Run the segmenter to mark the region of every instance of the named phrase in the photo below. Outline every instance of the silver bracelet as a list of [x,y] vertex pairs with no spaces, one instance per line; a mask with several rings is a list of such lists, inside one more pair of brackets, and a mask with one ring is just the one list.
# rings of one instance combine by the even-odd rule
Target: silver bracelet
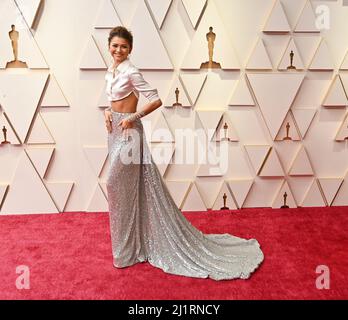
[[128,121],[132,122],[143,117],[144,115],[145,117],[145,111],[139,111],[141,112],[137,112],[131,115],[126,118],[124,118]]

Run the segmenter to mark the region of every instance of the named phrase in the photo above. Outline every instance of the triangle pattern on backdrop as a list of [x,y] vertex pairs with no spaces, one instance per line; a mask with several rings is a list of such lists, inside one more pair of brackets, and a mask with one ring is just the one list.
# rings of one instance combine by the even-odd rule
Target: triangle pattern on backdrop
[[47,186],[49,192],[60,212],[64,212],[67,202],[72,190],[74,183],[72,182],[46,182],[46,188]]
[[263,41],[261,37],[256,44],[254,49],[250,57],[246,66],[246,69],[253,70],[271,70],[274,68],[273,67]]
[[12,128],[11,124],[8,121],[4,113],[1,113],[0,116],[0,128],[2,135],[1,134],[2,139],[1,139],[0,143],[4,141],[4,138],[2,129],[5,127],[6,131],[6,141],[7,141],[14,145],[20,145],[21,143],[18,138],[16,133],[15,132]]
[[29,28],[32,28],[40,6],[42,4],[42,0],[15,0],[15,2],[20,11],[24,18]]
[[348,206],[348,171],[347,171],[343,182],[340,187],[337,194],[334,198],[333,203],[332,201],[332,206]]
[[332,59],[331,54],[326,41],[323,38],[316,52],[310,65],[308,69],[311,70],[332,70],[334,69],[334,65]]
[[225,210],[236,210],[237,208],[234,198],[229,189],[227,184],[224,182],[222,185],[217,197],[212,207],[213,210],[222,210],[220,209],[224,207],[224,198],[226,195],[226,207],[228,207],[228,209],[222,209]]
[[268,145],[246,145],[244,146],[250,161],[254,169],[256,174],[259,174],[259,172],[265,160],[271,149],[272,148]]
[[235,88],[231,99],[229,103],[229,105],[234,106],[255,106],[255,103],[252,96],[245,78],[243,75],[238,82]]
[[38,174],[32,165],[26,153],[23,151],[12,181],[11,181],[8,194],[2,208],[2,212],[6,214],[15,214],[58,213],[57,209]]
[[287,115],[275,139],[277,141],[299,141],[301,140],[301,136],[298,130],[297,125],[292,115],[291,109]]
[[[148,10],[144,2],[140,1],[137,9],[131,23],[130,28],[133,34],[137,39],[137,44],[132,53],[132,62],[140,69],[156,69],[173,70],[173,66],[159,34]],[[151,46],[149,46],[148,38],[151,39]]]
[[56,148],[52,147],[48,148],[46,147],[43,147],[39,148],[28,148],[25,150],[33,165],[39,174],[41,178],[44,178],[46,172],[48,168],[54,152]]
[[200,69],[202,63],[209,61],[209,54],[207,36],[211,26],[216,36],[214,43],[213,56],[213,61],[220,63],[222,69],[236,70],[240,70],[240,64],[234,52],[228,33],[227,33],[213,1],[209,1],[204,14],[191,42],[190,46],[184,58],[181,69]]
[[92,32],[92,39],[93,39],[98,50],[101,56],[101,57],[105,63],[105,67],[104,70],[108,67],[113,63],[113,59],[110,54],[108,49],[107,40],[111,29],[101,28],[94,28]]
[[281,188],[278,194],[274,200],[272,206],[272,208],[280,208],[285,205],[286,206],[288,206],[290,208],[297,208],[297,205],[291,190],[287,182],[285,180],[284,183]]
[[174,137],[162,112],[160,112],[158,117],[156,118],[154,126],[151,128],[152,130],[150,142],[152,143],[157,142],[173,143],[175,141]]
[[113,28],[116,26],[122,25],[122,24],[115,10],[115,9],[111,0],[104,0],[100,8],[96,21],[94,25],[95,28]]
[[289,175],[294,176],[310,175],[314,175],[313,169],[309,159],[306,151],[304,147],[302,146],[295,158],[290,170]]
[[318,182],[315,178],[312,184],[304,198],[303,202],[301,203],[301,207],[323,207],[326,205],[322,195],[320,189]]
[[[0,61],[0,69],[5,69],[8,62],[10,62],[14,60],[13,52],[10,40],[8,34],[11,30],[11,25],[15,24],[15,31],[19,32],[18,47],[18,60],[26,63],[28,68],[33,69],[48,69],[47,63],[30,30],[26,21],[13,0],[1,0],[1,11],[7,13],[1,15],[0,24],[0,34],[5,36],[0,37],[0,46],[1,50]],[[23,7],[21,7],[24,12]]]
[[100,183],[97,183],[92,196],[88,204],[87,210],[85,211],[90,212],[108,212],[109,209],[108,206],[107,200],[99,184]]
[[264,177],[282,177],[284,176],[284,172],[278,156],[276,150],[272,148],[265,161],[260,171],[259,176]]
[[193,182],[190,189],[189,189],[188,193],[185,198],[182,209],[184,211],[206,211],[207,209],[204,203],[195,183]]
[[309,128],[317,112],[317,110],[316,109],[302,108],[293,108],[292,111],[293,116],[298,128],[300,133],[302,137],[302,139],[304,139]]
[[195,29],[197,28],[198,22],[203,12],[207,2],[207,0],[194,0],[196,1],[188,0],[181,0],[190,20],[193,27]]
[[297,70],[302,70],[304,69],[304,65],[301,56],[300,52],[298,48],[294,39],[292,38],[289,43],[283,55],[283,57],[279,65],[278,66],[278,70],[287,70],[288,67],[291,66],[291,62],[290,53],[293,52],[293,63],[292,65],[296,67]]
[[207,74],[205,73],[198,73],[194,72],[196,73],[181,73],[181,75],[180,76],[186,89],[188,94],[191,101],[192,106],[196,104],[197,100],[202,89],[207,78]]
[[107,147],[101,146],[84,146],[84,151],[89,162],[96,176],[99,177],[102,169],[106,160],[108,153]]
[[294,32],[299,33],[320,33],[320,31],[316,26],[316,20],[317,18],[313,10],[311,3],[311,1],[307,0],[302,11],[298,21],[295,28]]
[[293,141],[289,140],[291,141],[276,141],[273,146],[276,150],[283,168],[286,173],[289,172],[289,171],[294,160],[301,147],[302,143],[301,141]]
[[107,182],[105,181],[99,181],[99,185],[106,199],[108,199],[107,188]]
[[190,181],[170,181],[166,180],[166,185],[174,201],[179,208],[182,208],[182,203],[191,183]]
[[337,134],[335,138],[336,141],[343,141],[348,140],[348,113],[347,113]]
[[41,113],[38,113],[34,123],[29,134],[29,138],[27,139],[27,143],[28,145],[39,144],[54,144],[56,143],[47,126],[45,122],[42,117]]
[[234,196],[238,206],[238,208],[242,208],[245,200],[253,184],[253,179],[242,179],[240,180],[231,180],[227,181],[228,184]]
[[208,141],[212,141],[211,140],[218,126],[222,116],[225,113],[222,111],[198,111],[196,112],[201,122],[206,133],[207,133]]
[[291,31],[291,29],[287,18],[281,2],[279,0],[275,0],[273,7],[265,26],[263,30],[263,32],[268,33],[287,33]]
[[324,99],[324,101],[322,105],[325,107],[347,107],[348,103],[347,97],[344,89],[340,75],[336,75],[332,82],[328,91]]
[[9,186],[9,185],[4,184],[0,184],[0,211],[5,200],[7,192],[8,192]]
[[[293,102],[305,76],[303,73],[286,73],[272,74],[260,73],[258,74],[247,74],[250,83],[252,87],[261,110],[271,135],[274,140]],[[275,114],[274,110],[278,110]]]
[[195,180],[195,183],[204,202],[205,202],[205,206],[209,209],[212,209],[215,202],[218,197],[218,194],[223,184],[223,180],[222,182],[220,178],[199,178]]
[[330,207],[333,202],[342,184],[344,179],[342,178],[319,178],[318,181],[324,194],[327,203]]
[[41,103],[41,107],[69,107],[69,104],[66,99],[56,79],[53,74],[50,74],[46,91],[45,91],[43,99]]
[[84,53],[80,63],[80,69],[85,70],[91,70],[89,69],[103,70],[107,69],[106,63],[105,62],[95,42],[93,37],[89,37],[88,42],[84,51]]
[[347,52],[340,67],[340,70],[348,70],[348,52]]
[[[48,76],[47,72],[34,72],[36,73],[20,74],[0,74],[0,103],[4,110],[9,120],[17,133],[20,140],[23,144],[26,138],[40,101]],[[19,96],[17,88],[21,88],[20,94]],[[21,116],[17,117],[19,113]]]
[[180,78],[176,77],[169,91],[168,95],[164,101],[163,106],[166,107],[176,107],[172,105],[176,103],[176,91],[178,88],[178,102],[182,105],[177,107],[191,107],[191,102],[190,102],[185,90],[180,80]]
[[313,36],[307,35],[303,36],[299,35],[296,35],[295,40],[296,45],[299,51],[299,55],[302,59],[305,68],[308,68],[315,55],[316,52],[319,46],[321,41],[321,37],[318,35]]
[[129,27],[130,23],[133,18],[137,8],[140,1],[145,1],[143,0],[130,0],[124,1],[116,0],[112,0],[113,5],[116,11],[122,22],[122,23],[125,27]]
[[[238,142],[239,138],[235,128],[231,120],[229,114],[225,113],[218,126],[216,130],[212,139],[212,141],[219,141],[217,142],[225,141],[229,141]],[[227,127],[225,130],[225,125],[227,125]]]
[[159,29],[161,29],[166,16],[169,10],[172,0],[147,0],[147,2],[154,16],[157,25]]

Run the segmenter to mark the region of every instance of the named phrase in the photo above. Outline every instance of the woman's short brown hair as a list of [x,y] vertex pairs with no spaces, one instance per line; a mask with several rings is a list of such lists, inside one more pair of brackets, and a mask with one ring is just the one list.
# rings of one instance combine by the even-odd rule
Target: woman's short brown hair
[[130,47],[131,50],[133,46],[133,36],[131,32],[126,28],[122,26],[117,26],[110,31],[108,39],[108,43],[110,47],[110,45],[112,38],[116,36],[125,39],[129,43]]

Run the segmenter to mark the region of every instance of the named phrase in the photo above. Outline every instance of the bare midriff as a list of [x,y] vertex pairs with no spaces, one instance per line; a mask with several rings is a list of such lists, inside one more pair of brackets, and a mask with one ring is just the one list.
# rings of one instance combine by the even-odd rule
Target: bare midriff
[[133,91],[130,95],[120,100],[115,101],[111,101],[111,106],[112,110],[116,112],[127,113],[132,113],[136,112],[137,107],[138,99],[135,95]]

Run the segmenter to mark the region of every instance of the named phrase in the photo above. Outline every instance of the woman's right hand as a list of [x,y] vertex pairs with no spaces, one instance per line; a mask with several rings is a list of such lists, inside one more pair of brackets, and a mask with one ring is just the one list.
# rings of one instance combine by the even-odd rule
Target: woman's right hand
[[105,113],[105,121],[107,130],[110,134],[112,131],[112,115],[111,111],[105,110],[104,115]]

